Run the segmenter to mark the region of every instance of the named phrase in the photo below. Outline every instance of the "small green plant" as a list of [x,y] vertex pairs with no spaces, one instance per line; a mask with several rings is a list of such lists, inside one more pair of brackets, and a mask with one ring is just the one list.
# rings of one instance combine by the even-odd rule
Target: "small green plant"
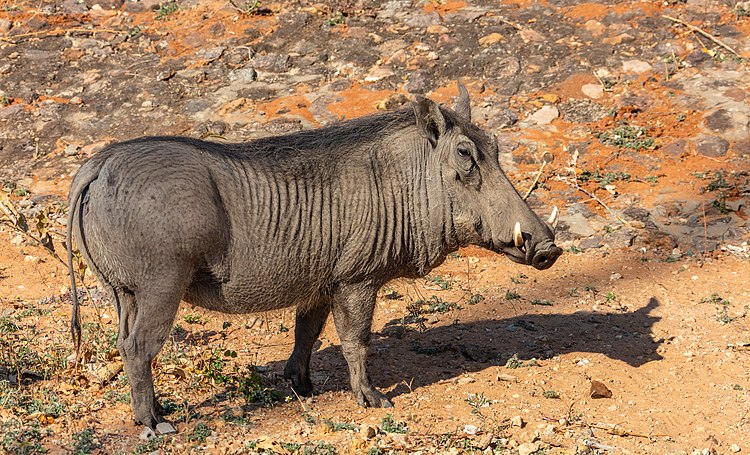
[[517,293],[513,291],[509,290],[507,290],[505,295],[505,299],[510,301],[511,300],[516,300],[521,298],[521,296]]
[[5,94],[1,94],[3,95],[0,95],[0,104],[2,107],[6,107],[10,105],[10,101]]
[[474,294],[470,296],[470,297],[467,301],[468,306],[469,305],[475,305],[485,300],[485,297],[481,294]]
[[619,301],[619,297],[617,295],[614,291],[610,291],[605,295],[605,299],[606,303],[618,302]]
[[623,123],[618,126],[608,131],[593,133],[599,139],[602,144],[614,146],[620,148],[630,149],[638,151],[652,148],[654,144],[653,138],[649,137],[647,130],[643,127]]
[[407,431],[407,427],[405,423],[401,422],[395,420],[392,414],[388,413],[381,420],[381,428],[383,432],[390,433],[396,433],[405,434]]
[[686,117],[686,115],[682,113],[677,115],[676,120],[679,122],[681,122],[685,121]]
[[283,442],[279,444],[281,445],[280,446],[289,453],[293,453],[299,451],[303,444],[291,442]]
[[750,17],[750,8],[746,2],[744,3],[740,2],[735,5],[735,6],[732,11],[737,17],[737,18],[742,17]]
[[739,384],[734,384],[733,386],[733,390],[739,391],[743,391],[745,389]]
[[191,313],[184,316],[184,321],[189,324],[195,324],[204,325],[206,321],[203,320],[200,315],[199,315]]
[[230,0],[230,2],[236,9],[244,14],[250,15],[254,15],[260,13],[262,5],[262,1],[258,0],[246,0],[243,5],[239,5],[237,0]]
[[519,368],[523,366],[523,362],[522,361],[518,359],[517,354],[513,354],[506,362],[505,367],[511,369],[515,369]]
[[713,173],[709,172],[699,173],[694,173],[693,175],[703,180],[711,180],[706,186],[701,189],[701,192],[713,192],[725,189],[733,188],[733,185],[728,182],[725,177],[726,173],[723,171],[714,171]]
[[134,454],[149,454],[153,452],[156,452],[164,446],[166,441],[165,436],[161,435],[156,435],[143,444],[139,444],[134,450]]
[[168,16],[176,12],[179,8],[177,1],[169,1],[161,4],[156,12],[156,20],[164,20]]
[[631,181],[631,175],[624,172],[610,172],[602,173],[598,170],[594,171],[585,170],[578,176],[578,180],[582,182],[593,181],[597,182],[602,189],[616,181]]
[[595,295],[596,294],[599,292],[598,289],[593,286],[589,285],[588,285],[584,287],[584,291],[589,292]]
[[572,245],[571,246],[565,249],[565,251],[570,253],[575,254],[583,253],[585,251],[578,246]]
[[188,440],[192,442],[205,443],[207,437],[211,435],[212,430],[203,422],[198,422],[195,426],[192,431],[188,436]]
[[447,290],[451,289],[452,285],[449,279],[446,279],[439,275],[434,276],[429,276],[424,278],[433,283],[437,286],[442,290]]
[[326,22],[328,26],[333,27],[337,25],[345,24],[346,20],[346,16],[343,12],[339,11],[333,13],[327,20]]
[[560,398],[558,392],[557,392],[554,390],[547,390],[543,392],[543,396],[546,398],[551,399],[558,399]]
[[512,283],[517,284],[525,284],[527,278],[528,280],[528,276],[522,273],[518,273],[520,274],[511,277],[510,279]]
[[322,420],[323,424],[329,429],[334,432],[342,431],[346,430],[351,431],[358,431],[358,427],[355,425],[348,422],[336,422],[326,418]]
[[537,299],[535,299],[531,301],[532,306],[533,305],[542,306],[553,306],[553,304],[551,301],[547,300]]
[[572,297],[579,297],[580,295],[580,294],[577,287],[573,287],[568,293],[569,296]]
[[284,333],[289,332],[289,328],[285,326],[285,325],[282,321],[279,326],[279,333]]
[[86,455],[101,447],[101,445],[95,441],[94,436],[95,434],[93,429],[88,428],[80,432],[76,433],[72,436],[75,443],[73,450],[74,455]]
[[467,403],[472,409],[471,413],[474,415],[482,415],[480,408],[489,407],[491,402],[486,398],[484,394],[480,392],[475,394],[468,394],[466,401]]
[[701,299],[700,303],[712,303],[718,305],[727,306],[731,305],[731,303],[723,298],[717,293],[712,293],[709,297],[705,297]]
[[38,422],[34,421],[27,423],[22,423],[16,420],[12,420],[0,423],[0,438],[0,448],[4,449],[5,453],[12,454],[33,455],[46,453],[47,451],[42,445],[43,435],[39,428]]
[[653,184],[658,184],[659,180],[659,176],[647,176],[643,179],[647,182]]
[[384,450],[378,447],[374,446],[372,447],[370,447],[367,453],[367,455],[385,455],[386,451],[385,453]]
[[447,302],[434,295],[426,300],[418,300],[409,305],[407,308],[411,315],[418,317],[423,314],[429,314],[438,313],[442,314],[447,313],[453,310],[456,310],[461,308],[456,302]]

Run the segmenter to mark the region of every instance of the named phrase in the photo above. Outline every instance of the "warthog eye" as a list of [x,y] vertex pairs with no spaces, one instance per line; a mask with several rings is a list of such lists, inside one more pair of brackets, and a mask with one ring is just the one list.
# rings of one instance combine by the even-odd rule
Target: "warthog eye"
[[466,145],[463,145],[463,144],[458,146],[457,151],[458,154],[463,157],[469,157],[471,156],[471,152],[470,148]]

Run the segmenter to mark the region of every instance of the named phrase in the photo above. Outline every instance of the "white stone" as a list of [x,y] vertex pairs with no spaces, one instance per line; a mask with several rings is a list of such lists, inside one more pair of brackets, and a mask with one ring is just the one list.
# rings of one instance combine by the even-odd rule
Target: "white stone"
[[545,105],[529,117],[528,122],[532,124],[542,125],[546,125],[551,123],[555,119],[559,117],[559,113],[558,109],[553,106]]
[[603,86],[600,84],[584,84],[581,89],[582,93],[586,96],[593,99],[598,99],[602,97],[604,92]]
[[637,60],[629,60],[624,62],[623,63],[623,71],[627,73],[635,73],[640,74],[651,70],[652,66],[648,63],[643,61]]

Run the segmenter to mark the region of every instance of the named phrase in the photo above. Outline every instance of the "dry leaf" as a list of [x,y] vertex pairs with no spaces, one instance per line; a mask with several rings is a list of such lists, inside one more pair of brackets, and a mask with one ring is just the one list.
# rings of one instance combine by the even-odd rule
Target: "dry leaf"
[[590,395],[591,398],[612,398],[612,393],[605,384],[599,381],[595,380],[591,380],[591,384]]

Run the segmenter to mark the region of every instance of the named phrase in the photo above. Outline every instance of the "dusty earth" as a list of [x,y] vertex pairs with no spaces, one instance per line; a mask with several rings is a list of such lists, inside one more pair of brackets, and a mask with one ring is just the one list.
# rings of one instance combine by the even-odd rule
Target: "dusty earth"
[[[750,452],[750,335],[746,314],[750,305],[749,168],[750,4],[730,1],[487,1],[423,0],[305,2],[106,0],[20,1],[0,0],[0,164],[0,448],[9,453],[130,453],[203,451],[213,453],[644,453],[697,454]],[[155,363],[157,389],[180,433],[143,441],[130,415],[127,379],[113,344],[116,326],[112,309],[94,280],[85,277],[83,365],[73,367],[69,337],[70,291],[63,256],[67,184],[82,162],[110,142],[146,135],[177,134],[228,142],[304,129],[403,105],[417,92],[450,103],[458,77],[470,88],[476,123],[498,134],[505,170],[540,215],[560,206],[559,243],[567,252],[552,269],[540,273],[478,248],[463,249],[425,279],[390,282],[378,299],[370,361],[374,383],[394,401],[394,409],[359,409],[349,392],[346,368],[333,327],[326,327],[312,361],[312,377],[320,395],[299,401],[280,375],[293,345],[293,310],[238,317],[182,306],[171,339]]]

